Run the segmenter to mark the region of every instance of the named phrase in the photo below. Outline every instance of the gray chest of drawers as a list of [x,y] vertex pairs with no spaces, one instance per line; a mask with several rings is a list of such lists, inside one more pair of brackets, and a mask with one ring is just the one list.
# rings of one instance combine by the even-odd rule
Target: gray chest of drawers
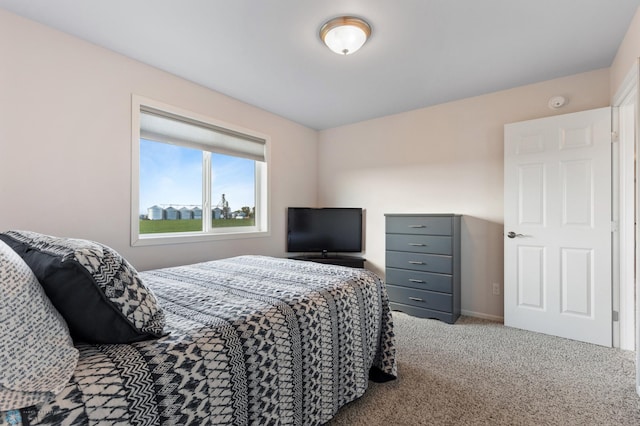
[[452,324],[459,318],[460,310],[460,215],[446,214],[386,214],[386,283],[392,309],[405,312],[410,315],[426,318],[435,318]]

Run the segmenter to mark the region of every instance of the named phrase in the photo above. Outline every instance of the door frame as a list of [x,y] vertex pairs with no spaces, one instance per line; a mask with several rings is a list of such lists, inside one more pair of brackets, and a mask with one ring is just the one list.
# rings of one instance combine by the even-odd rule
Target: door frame
[[[634,165],[622,160],[632,152],[634,159],[640,151],[638,137],[640,86],[640,58],[635,61],[612,100],[613,111],[612,124],[614,135],[614,140],[619,142],[613,144],[613,166],[614,198],[613,205],[614,216],[612,220],[618,224],[619,232],[614,233],[614,255],[613,292],[614,310],[619,311],[619,321],[613,323],[614,346],[630,350],[636,349],[636,391],[640,396],[640,308],[640,280],[636,271],[640,271],[640,250],[638,246],[640,239],[640,232],[636,224],[640,210],[640,185],[635,184],[636,176],[640,176],[640,162],[636,161]],[[634,193],[634,200],[625,200],[624,193]],[[623,237],[630,234],[634,236],[633,240]]]

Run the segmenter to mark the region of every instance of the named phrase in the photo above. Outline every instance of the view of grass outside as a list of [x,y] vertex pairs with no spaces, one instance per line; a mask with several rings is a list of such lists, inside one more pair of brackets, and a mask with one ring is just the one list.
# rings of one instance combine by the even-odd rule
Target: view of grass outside
[[[202,220],[198,219],[193,219],[189,220],[140,220],[140,234],[157,233],[186,232],[197,232],[202,231]],[[219,227],[229,227],[250,226],[254,226],[255,222],[254,218],[248,218],[246,219],[220,219],[212,220],[212,225],[214,228]]]

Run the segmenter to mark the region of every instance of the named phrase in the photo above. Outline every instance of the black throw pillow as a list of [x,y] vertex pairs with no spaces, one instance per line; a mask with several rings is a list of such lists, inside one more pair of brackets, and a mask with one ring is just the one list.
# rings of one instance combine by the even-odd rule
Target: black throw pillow
[[12,248],[31,268],[52,303],[64,318],[75,341],[90,343],[129,343],[162,336],[165,323],[164,313],[151,290],[146,287],[133,267],[113,249],[93,241],[50,236],[27,231],[8,231],[0,234],[0,239]]

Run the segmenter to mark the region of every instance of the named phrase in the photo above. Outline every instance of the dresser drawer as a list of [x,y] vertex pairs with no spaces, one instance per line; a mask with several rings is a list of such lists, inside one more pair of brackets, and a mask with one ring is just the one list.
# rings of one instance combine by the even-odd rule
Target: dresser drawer
[[386,251],[386,266],[392,268],[408,269],[412,270],[450,274],[452,273],[452,256],[415,253],[391,251]]
[[452,235],[452,217],[446,217],[395,216],[386,216],[386,232],[394,234],[411,234],[434,235]]
[[423,308],[447,312],[452,312],[452,297],[450,294],[446,294],[391,285],[387,285],[387,290],[390,301],[394,302]]
[[409,287],[418,289],[434,291],[446,293],[452,293],[452,276],[450,275],[433,273],[391,268],[387,268],[386,273],[386,284]]
[[387,250],[426,253],[452,255],[452,237],[448,236],[418,235],[398,234],[386,234],[386,246]]
[[390,302],[390,308],[395,311],[400,311],[412,316],[423,318],[437,319],[446,322],[450,324],[454,324],[460,314],[428,309],[418,307],[394,302]]

